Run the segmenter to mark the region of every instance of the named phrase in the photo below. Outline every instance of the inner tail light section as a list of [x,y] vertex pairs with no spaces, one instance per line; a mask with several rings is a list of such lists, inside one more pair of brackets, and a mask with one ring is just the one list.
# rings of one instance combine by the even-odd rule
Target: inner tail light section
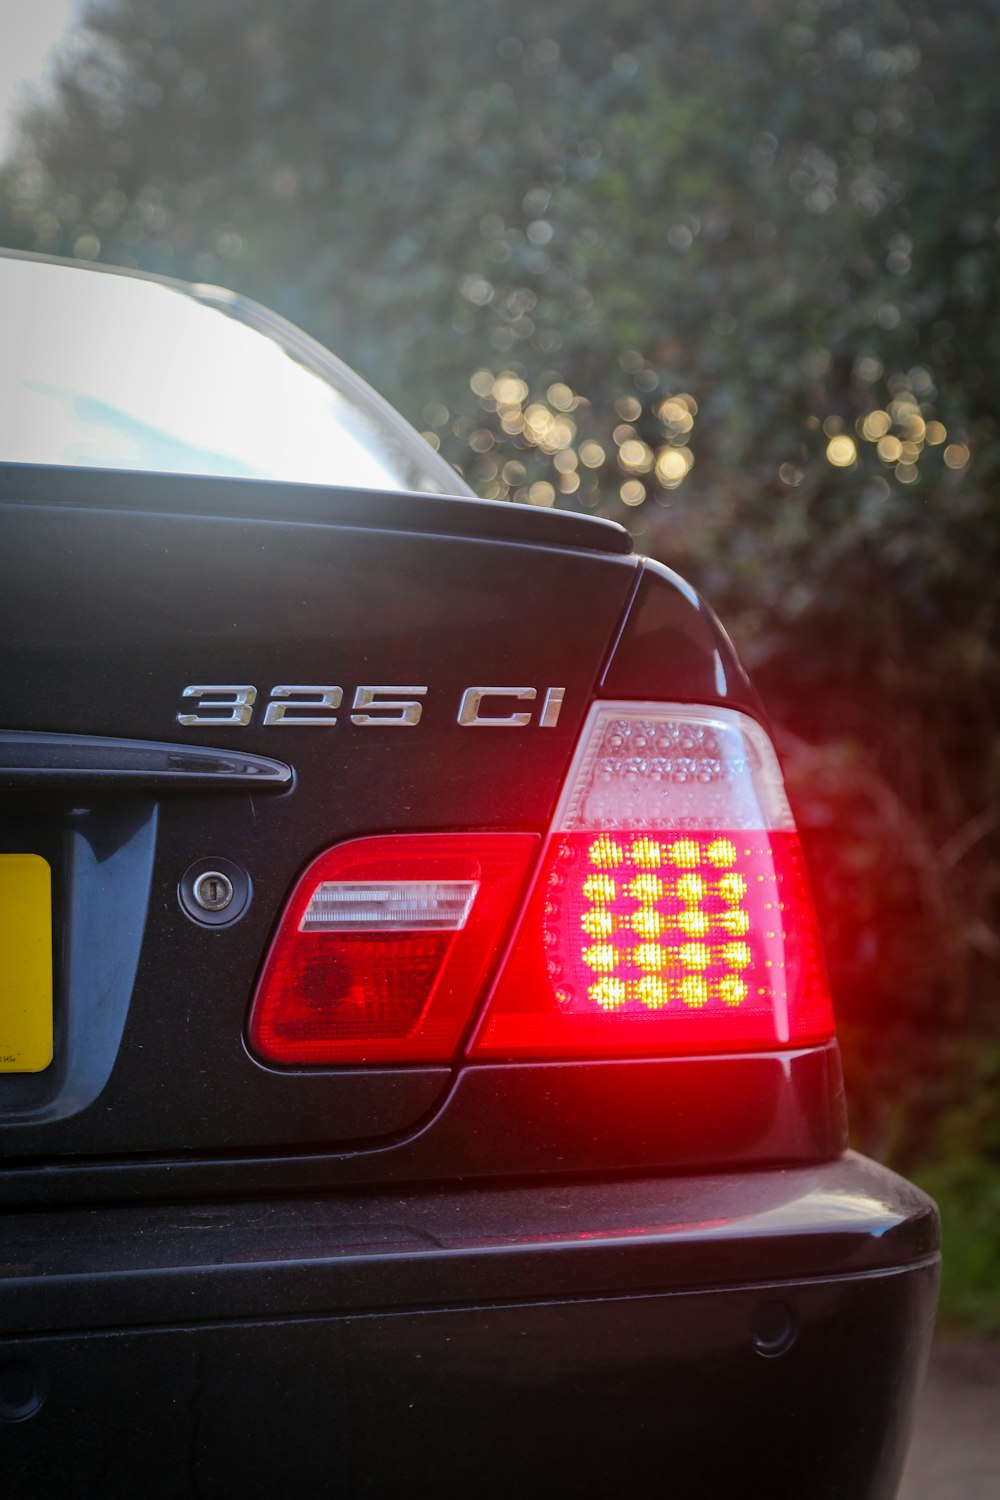
[[793,1047],[832,1037],[833,1021],[818,930],[798,838],[775,753],[767,734],[755,721],[733,710],[664,704],[602,703],[591,709],[523,916],[471,1050],[477,1057],[638,1056]]
[[533,834],[452,833],[379,836],[346,842],[321,854],[302,876],[280,921],[251,1010],[248,1031],[251,1048],[265,1061],[281,1065],[314,1065],[443,1062],[451,1059],[500,950],[539,841]]

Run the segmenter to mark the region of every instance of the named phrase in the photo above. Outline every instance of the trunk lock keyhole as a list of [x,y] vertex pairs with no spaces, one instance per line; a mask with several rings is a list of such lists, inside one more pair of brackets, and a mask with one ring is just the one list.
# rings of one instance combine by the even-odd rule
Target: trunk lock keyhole
[[192,893],[197,904],[206,911],[213,912],[223,911],[231,904],[234,894],[233,884],[224,873],[211,869],[199,875],[193,882]]
[[240,918],[250,903],[252,888],[250,878],[246,870],[232,861],[218,856],[199,859],[188,868],[178,883],[177,892],[180,905],[186,916],[199,925],[213,927],[227,926]]

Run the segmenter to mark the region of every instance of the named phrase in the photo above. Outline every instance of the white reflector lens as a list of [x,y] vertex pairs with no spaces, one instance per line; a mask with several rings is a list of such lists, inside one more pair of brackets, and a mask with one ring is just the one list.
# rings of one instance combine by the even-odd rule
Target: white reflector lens
[[479,886],[476,881],[403,881],[390,884],[327,881],[316,886],[298,928],[302,932],[368,931],[461,931],[465,926]]
[[553,830],[614,829],[721,829],[794,830],[794,824],[775,753],[766,732],[752,719],[735,711],[676,705],[620,704],[596,707],[566,784],[567,788],[553,823]]

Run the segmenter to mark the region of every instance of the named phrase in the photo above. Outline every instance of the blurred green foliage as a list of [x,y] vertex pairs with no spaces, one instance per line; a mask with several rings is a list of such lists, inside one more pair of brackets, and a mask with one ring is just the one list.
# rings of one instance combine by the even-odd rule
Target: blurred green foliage
[[1000,1043],[995,1040],[970,1046],[963,1071],[967,1097],[946,1109],[938,1119],[934,1159],[917,1165],[916,1180],[938,1200],[945,1229],[946,1244],[939,1311],[942,1320],[964,1324],[991,1335],[1000,1335],[1000,1290],[997,1273],[1000,1257],[1000,1125],[996,1103],[1000,1090]]
[[946,1294],[953,1312],[999,1325],[1000,1077],[982,1062],[1000,1046],[997,828],[1000,817],[998,706],[1000,283],[1000,93],[995,84],[995,3],[873,0],[423,0],[95,0],[50,102],[25,116],[22,146],[0,181],[0,241],[234,285],[305,325],[379,386],[486,496],[595,511],[627,523],[641,547],[671,562],[705,590],[733,630],[775,717],[824,921],[859,1143],[934,1183],[954,1212],[951,1262],[965,1278]]

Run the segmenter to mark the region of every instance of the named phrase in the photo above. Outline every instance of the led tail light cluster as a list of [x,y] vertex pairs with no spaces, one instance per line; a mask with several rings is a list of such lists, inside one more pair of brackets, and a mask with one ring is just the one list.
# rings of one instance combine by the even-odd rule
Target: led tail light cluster
[[[473,1058],[643,1056],[797,1046],[829,1039],[833,1025],[817,928],[799,845],[773,747],[758,723],[732,710],[661,704],[605,703],[591,710],[530,890],[469,1051]],[[251,1012],[250,1043],[265,1060],[289,1064],[448,1061],[471,1022],[515,914],[538,840],[531,834],[390,835],[353,841],[328,850],[304,873],[280,925]]]
[[612,703],[593,708],[558,808],[531,896],[474,1045],[473,1055],[524,1057],[642,1055],[780,1047],[827,1039],[834,1031],[817,928],[798,840],[773,747],[760,725],[735,711],[675,705]]

